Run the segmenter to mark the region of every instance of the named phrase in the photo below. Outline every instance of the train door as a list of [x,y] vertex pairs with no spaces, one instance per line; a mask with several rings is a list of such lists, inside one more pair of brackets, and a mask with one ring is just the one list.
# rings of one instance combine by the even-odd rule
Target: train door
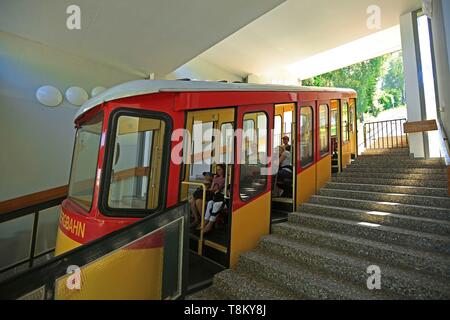
[[340,122],[340,104],[339,100],[332,100],[330,104],[331,109],[330,120],[331,150],[332,174],[336,174],[341,172],[341,136],[340,131],[341,133]]
[[274,139],[273,144],[274,148],[279,148],[280,164],[278,173],[273,176],[272,191],[272,206],[271,219],[272,223],[282,222],[287,220],[288,214],[295,211],[295,186],[296,180],[294,179],[296,175],[295,173],[296,161],[295,162],[296,148],[296,104],[282,104],[280,105],[275,105],[274,124]]
[[190,135],[191,139],[184,142],[191,144],[184,147],[191,158],[184,166],[180,200],[188,199],[191,204],[191,211],[195,210],[199,221],[198,225],[192,225],[190,236],[190,250],[198,256],[205,257],[225,267],[229,265],[229,249],[230,205],[226,205],[226,200],[220,208],[215,208],[216,212],[209,212],[214,214],[214,226],[208,233],[204,232],[211,216],[204,217],[208,209],[208,202],[214,199],[212,193],[203,191],[209,174],[217,174],[221,164],[225,165],[224,175],[225,181],[222,194],[227,195],[233,175],[232,161],[234,137],[234,107],[225,109],[213,109],[202,111],[188,112],[187,117],[186,128]]
[[298,116],[298,143],[297,188],[297,206],[307,202],[311,196],[316,193],[316,180],[317,180],[315,148],[316,142],[316,136],[315,132],[316,124],[316,104],[315,100],[310,102],[302,102],[299,107]]
[[341,101],[341,151],[342,149],[341,162],[342,160],[341,170],[345,169],[351,162],[352,146],[351,140],[350,123],[351,123],[350,118],[349,111],[350,111],[348,98]]
[[330,136],[330,105],[329,101],[319,101],[318,106],[316,130],[316,156],[317,160],[316,171],[316,191],[320,190],[331,178],[332,168],[332,158],[330,144],[331,141]]
[[273,128],[273,105],[262,105],[260,106],[242,106],[237,109],[237,116],[236,153],[232,191],[233,196],[232,203],[233,211],[232,215],[230,259],[230,265],[234,267],[240,254],[256,247],[261,237],[270,233],[271,189],[272,173],[270,160],[272,153],[271,128]]
[[350,134],[351,152],[351,159],[355,159],[357,157],[358,153],[358,142],[357,134],[358,136],[357,125],[356,103],[356,99],[349,99],[349,130]]

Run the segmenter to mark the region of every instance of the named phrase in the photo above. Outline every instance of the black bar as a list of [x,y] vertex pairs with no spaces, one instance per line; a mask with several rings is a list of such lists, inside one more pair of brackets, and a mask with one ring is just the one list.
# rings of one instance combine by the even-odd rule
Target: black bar
[[30,252],[29,267],[32,267],[33,265],[34,257],[35,253],[37,232],[39,220],[39,211],[37,211],[36,213],[35,211],[34,221],[33,225],[31,243]]
[[364,134],[364,146],[366,150],[367,148],[367,138],[366,129],[366,125],[365,123],[363,128]]
[[380,143],[379,136],[380,132],[380,128],[379,124],[381,123],[377,123],[377,138],[378,144],[377,148],[379,149],[380,147]]
[[391,131],[390,130],[391,140],[391,148],[394,148],[394,143],[393,128],[393,121],[390,121],[390,125]]
[[396,119],[395,123],[395,127],[396,139],[396,145],[397,149],[399,147],[398,138],[398,122]]

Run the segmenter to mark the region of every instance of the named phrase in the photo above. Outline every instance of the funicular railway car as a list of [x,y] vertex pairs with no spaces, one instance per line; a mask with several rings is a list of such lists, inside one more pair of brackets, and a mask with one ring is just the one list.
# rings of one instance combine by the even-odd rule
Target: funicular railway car
[[[345,167],[357,153],[356,136],[356,92],[349,89],[219,83],[213,82],[140,80],[123,84],[107,90],[84,104],[76,115],[75,123],[77,130],[72,163],[68,197],[63,203],[57,239],[56,255],[61,254],[112,232],[150,215],[156,215],[165,209],[191,199],[197,188],[206,190],[203,176],[218,173],[221,166],[223,202],[213,228],[205,234],[205,215],[209,191],[200,193],[200,227],[191,229],[190,241],[192,277],[201,282],[199,275],[207,274],[212,264],[226,268],[233,267],[241,253],[255,248],[260,238],[270,233],[271,224],[285,220],[288,214],[305,202],[331,178],[333,167],[338,171]],[[164,232],[154,234],[151,239],[133,247],[132,252],[110,260],[118,265],[116,272],[139,273],[143,267],[132,261],[145,259],[147,269],[156,271],[146,275],[146,281],[162,281],[159,265],[168,253],[163,251]],[[121,289],[133,291],[135,298],[161,298],[161,292],[140,289],[143,278],[137,275],[135,280],[122,284]],[[271,165],[266,161],[279,150],[283,153],[289,149],[288,164],[281,178],[279,162],[277,172],[263,173]],[[114,274],[96,274],[94,268],[89,276],[91,292],[71,293],[69,298],[89,298],[102,281],[114,278]],[[114,293],[105,293],[104,298],[114,297]],[[253,156],[253,162],[247,161],[249,156]]]

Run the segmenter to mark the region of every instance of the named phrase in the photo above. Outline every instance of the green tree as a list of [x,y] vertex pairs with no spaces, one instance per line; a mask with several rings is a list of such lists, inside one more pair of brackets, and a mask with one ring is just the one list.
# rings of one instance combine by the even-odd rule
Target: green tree
[[[405,90],[404,71],[402,57],[399,53],[394,53],[396,54],[392,54],[387,62],[388,67],[388,71],[383,79],[382,89],[386,95],[390,95],[393,100],[393,104],[391,107],[395,108],[405,103]],[[389,106],[385,106],[385,109],[389,109]]]
[[340,87],[347,88],[352,88],[357,91],[358,97],[357,110],[362,119],[363,113],[370,113],[375,115],[379,113],[379,111],[374,104],[374,100],[379,80],[383,74],[383,66],[386,58],[382,56],[359,63],[309,79],[302,81],[302,85],[309,86]]

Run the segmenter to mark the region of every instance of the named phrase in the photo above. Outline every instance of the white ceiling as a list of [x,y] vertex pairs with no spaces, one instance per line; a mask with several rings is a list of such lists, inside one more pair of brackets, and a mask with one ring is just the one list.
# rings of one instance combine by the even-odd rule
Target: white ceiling
[[[15,34],[74,54],[140,74],[148,74],[155,73],[158,78],[171,72],[265,13],[286,0],[121,0],[0,0],[0,30]],[[80,5],[81,11],[81,30],[67,30],[66,25],[66,8],[72,4]]]
[[[404,13],[421,8],[421,0],[289,0],[261,17],[205,52],[198,57],[241,76],[252,74],[266,74],[281,68],[287,69],[293,66],[297,66],[297,75],[301,78],[301,62],[333,49],[384,30],[391,29],[385,33],[388,38],[378,35],[372,39],[377,42],[374,46],[359,47],[362,52],[355,54],[355,45],[350,45],[340,50],[349,56],[356,55],[346,60],[346,65],[374,57],[378,53],[382,53],[400,47],[400,35],[398,29],[391,28],[399,24],[399,17]],[[378,5],[381,10],[381,30],[372,30],[367,27],[368,14],[366,9],[371,5]],[[344,66],[335,57],[323,55],[322,59],[335,60],[336,64],[328,63],[327,70],[321,69],[317,74],[339,68]],[[313,74],[313,70],[308,70],[308,76]]]

